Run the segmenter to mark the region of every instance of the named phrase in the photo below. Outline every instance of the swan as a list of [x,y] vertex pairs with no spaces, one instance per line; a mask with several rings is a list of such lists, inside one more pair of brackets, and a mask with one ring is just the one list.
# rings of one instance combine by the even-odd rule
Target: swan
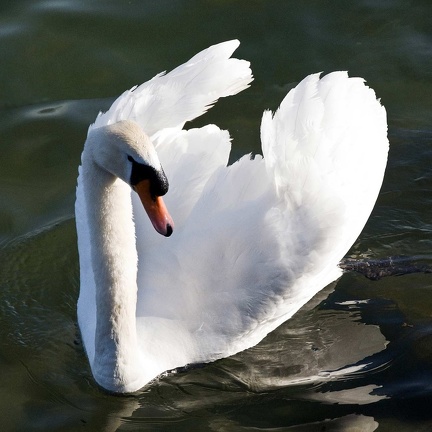
[[310,75],[289,92],[275,113],[264,111],[261,125],[262,156],[247,155],[229,166],[230,138],[229,133],[213,125],[184,130],[185,123],[205,113],[219,98],[234,95],[250,86],[252,76],[248,62],[230,57],[240,42],[233,40],[209,47],[182,65],[122,94],[105,113],[100,113],[89,129],[82,154],[77,184],[76,211],[80,273],[80,289],[77,307],[77,317],[83,343],[95,381],[110,393],[129,393],[137,391],[165,372],[188,364],[208,362],[232,355],[253,346],[297,311],[318,292],[342,274],[338,264],[359,235],[371,212],[382,184],[388,150],[386,111],[362,78],[349,78],[346,72]]

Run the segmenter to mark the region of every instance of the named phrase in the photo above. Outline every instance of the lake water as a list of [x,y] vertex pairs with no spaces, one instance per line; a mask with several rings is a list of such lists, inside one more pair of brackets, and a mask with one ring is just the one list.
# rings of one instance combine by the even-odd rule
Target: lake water
[[308,74],[319,71],[345,70],[365,78],[387,108],[391,149],[382,191],[370,220],[348,256],[355,258],[406,257],[424,265],[432,265],[432,3],[428,1],[388,0],[376,1],[202,0],[114,1],[60,0],[0,1],[0,396],[1,431],[323,431],[432,431],[432,275],[422,273],[388,277],[375,282],[349,272],[253,349],[203,367],[168,376],[133,397],[114,397],[101,392],[93,381],[76,327],[76,305],[79,281],[73,209],[77,168],[87,128],[100,110],[107,109],[115,96],[161,71],[174,68],[208,45],[236,37],[243,42],[235,55],[250,61],[256,79],[250,89],[235,97],[224,100],[193,125],[213,123],[230,130],[233,137],[233,161],[246,152],[259,152],[259,119],[264,108],[276,109],[286,91]]

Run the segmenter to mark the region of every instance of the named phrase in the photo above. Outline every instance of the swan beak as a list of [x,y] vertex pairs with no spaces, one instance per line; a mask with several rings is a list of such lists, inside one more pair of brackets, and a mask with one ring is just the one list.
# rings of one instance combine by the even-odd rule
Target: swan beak
[[146,179],[137,183],[133,188],[139,196],[145,210],[156,231],[168,238],[172,234],[174,225],[171,217],[163,201],[162,197],[159,196],[153,197],[150,191],[150,181]]

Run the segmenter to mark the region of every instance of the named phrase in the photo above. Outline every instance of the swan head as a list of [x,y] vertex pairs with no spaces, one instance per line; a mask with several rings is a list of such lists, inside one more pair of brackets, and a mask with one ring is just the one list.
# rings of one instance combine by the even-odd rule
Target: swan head
[[90,128],[85,148],[96,165],[105,171],[129,184],[134,191],[138,194],[145,209],[155,229],[161,234],[168,237],[172,234],[174,225],[172,220],[161,197],[168,192],[168,182],[152,142],[137,123],[129,120],[125,120],[97,128]]

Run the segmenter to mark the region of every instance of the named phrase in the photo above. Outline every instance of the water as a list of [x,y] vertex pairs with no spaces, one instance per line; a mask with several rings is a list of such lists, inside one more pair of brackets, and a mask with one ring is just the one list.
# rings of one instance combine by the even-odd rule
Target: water
[[374,282],[355,274],[345,274],[336,284],[325,289],[293,318],[252,349],[231,358],[164,378],[134,397],[112,397],[100,391],[94,383],[77,333],[75,305],[78,293],[78,270],[73,208],[77,167],[88,124],[122,91],[182,62],[210,44],[236,37],[243,43],[235,55],[250,60],[255,77],[252,88],[236,97],[223,100],[195,125],[213,122],[230,131],[234,139],[233,161],[245,152],[259,152],[258,124],[263,108],[275,109],[288,89],[310,72],[344,69],[366,78],[387,108],[391,151],[383,188],[371,218],[349,256],[378,258],[401,254],[431,265],[432,137],[432,5],[427,1],[258,1],[77,1],[1,1],[0,6],[0,147],[0,371],[0,404],[4,431],[137,431],[232,431],[281,430],[300,431],[331,430],[426,431],[432,428],[432,286],[430,274],[417,274],[387,278]]

